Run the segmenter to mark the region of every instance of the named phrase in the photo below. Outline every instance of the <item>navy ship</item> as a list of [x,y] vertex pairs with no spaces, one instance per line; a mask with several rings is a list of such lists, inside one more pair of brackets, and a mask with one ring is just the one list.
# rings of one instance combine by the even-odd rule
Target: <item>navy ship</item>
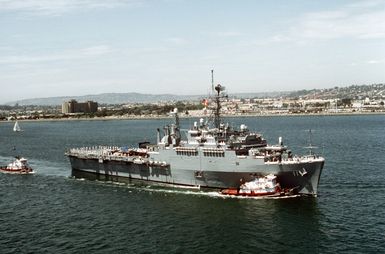
[[136,148],[129,149],[120,147],[102,146],[74,148],[70,149],[66,152],[71,164],[73,176],[112,181],[127,182],[142,182],[172,186],[186,187],[190,188],[239,189],[242,184],[252,181],[257,178],[272,175],[276,176],[276,180],[282,190],[288,190],[297,194],[317,196],[319,182],[324,163],[324,158],[311,152],[306,155],[295,155],[284,145],[281,137],[275,145],[268,144],[261,134],[250,131],[247,126],[243,124],[238,128],[234,128],[223,122],[221,116],[221,103],[226,97],[223,86],[219,85],[213,86],[214,94],[211,99],[213,103],[212,116],[209,120],[199,119],[190,129],[186,130],[186,138],[182,139],[177,108],[172,113],[175,121],[161,130],[157,129],[157,144],[151,144],[147,142],[142,143]]

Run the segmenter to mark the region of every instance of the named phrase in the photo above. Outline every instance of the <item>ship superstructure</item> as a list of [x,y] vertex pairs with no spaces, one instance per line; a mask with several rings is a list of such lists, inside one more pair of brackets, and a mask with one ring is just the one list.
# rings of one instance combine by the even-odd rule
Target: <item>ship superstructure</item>
[[220,114],[220,104],[224,96],[224,87],[218,84],[215,88],[213,116],[213,121],[201,119],[193,124],[186,134],[186,139],[182,139],[177,108],[172,113],[175,119],[174,123],[163,128],[163,132],[158,128],[157,133],[157,143],[152,145],[148,143],[143,143],[137,148],[127,149],[116,147],[97,146],[93,147],[73,148],[66,153],[71,163],[73,175],[89,175],[97,178],[118,181],[133,181],[137,180],[165,185],[223,189],[228,188],[237,188],[246,182],[252,181],[256,178],[273,174],[283,190],[289,190],[302,194],[317,195],[319,181],[325,159],[312,153],[304,156],[293,155],[289,149],[284,145],[280,137],[277,145],[269,145],[262,135],[250,131],[247,126],[242,124],[238,129],[232,128],[229,124],[223,123]]

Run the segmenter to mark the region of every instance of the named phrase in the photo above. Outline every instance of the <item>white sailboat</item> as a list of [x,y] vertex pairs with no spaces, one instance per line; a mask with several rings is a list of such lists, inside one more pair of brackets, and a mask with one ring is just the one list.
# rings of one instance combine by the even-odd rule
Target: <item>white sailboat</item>
[[18,123],[18,121],[16,121],[14,126],[13,129],[14,132],[18,132],[22,131]]

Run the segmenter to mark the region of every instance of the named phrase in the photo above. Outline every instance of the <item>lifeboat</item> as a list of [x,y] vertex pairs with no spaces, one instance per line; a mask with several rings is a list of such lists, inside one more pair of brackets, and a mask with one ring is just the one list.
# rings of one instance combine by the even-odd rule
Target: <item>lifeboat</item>
[[252,181],[244,183],[238,188],[223,189],[220,193],[226,195],[241,196],[248,196],[252,197],[265,196],[279,196],[284,194],[281,189],[279,183],[277,183],[275,175],[269,175],[262,177],[257,177]]
[[6,166],[0,166],[0,172],[6,173],[17,174],[33,174],[34,172],[32,168],[28,165],[27,159],[20,157],[16,156],[14,161]]

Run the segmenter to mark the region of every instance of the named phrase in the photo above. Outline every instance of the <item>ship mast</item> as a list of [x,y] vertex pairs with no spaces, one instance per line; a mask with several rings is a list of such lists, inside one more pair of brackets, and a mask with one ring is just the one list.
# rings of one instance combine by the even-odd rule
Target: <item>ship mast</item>
[[313,130],[309,129],[309,145],[304,148],[310,149],[309,150],[309,155],[314,155],[313,150],[314,149],[318,148],[317,146],[313,146],[312,143],[312,131]]
[[215,86],[215,89],[217,93],[215,96],[215,105],[216,105],[214,113],[214,122],[215,128],[219,128],[221,122],[220,117],[220,110],[221,106],[220,101],[220,94],[221,88],[222,88],[220,84],[219,84]]
[[228,96],[224,95],[220,93],[225,90],[225,87],[219,84],[217,84],[214,88],[214,79],[213,70],[211,70],[212,78],[212,90],[214,94],[214,101],[215,107],[213,111],[214,111],[214,126],[219,129],[221,122],[220,114],[221,104],[221,99],[226,97]]

